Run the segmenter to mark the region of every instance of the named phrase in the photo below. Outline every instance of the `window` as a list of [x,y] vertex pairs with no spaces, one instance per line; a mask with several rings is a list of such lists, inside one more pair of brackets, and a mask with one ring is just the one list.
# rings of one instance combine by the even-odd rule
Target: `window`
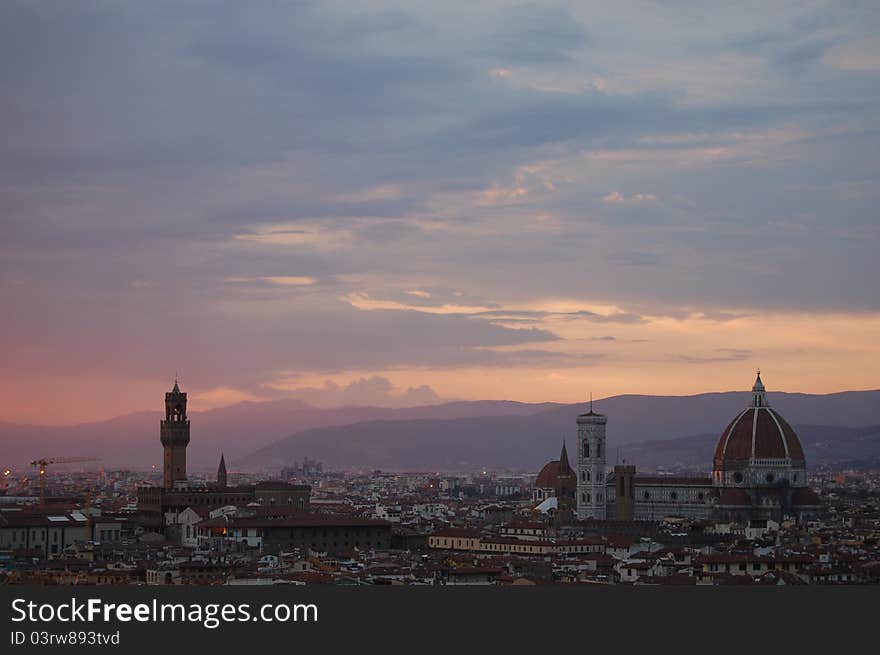
[[650,498],[650,493],[647,491],[645,491],[644,494],[644,498],[645,500],[649,500]]
[[677,492],[673,491],[672,493],[671,491],[670,497],[673,501],[677,500],[678,496]]
[[766,478],[767,483],[773,483],[775,479],[774,473],[772,472],[767,472],[765,480]]
[[743,476],[741,472],[737,472],[733,474],[733,479],[735,483],[742,483],[743,481]]
[[587,471],[586,474],[586,480],[589,481],[591,480],[591,476],[590,471]]
[[586,459],[590,457],[590,447],[589,442],[585,441],[583,445],[583,455]]

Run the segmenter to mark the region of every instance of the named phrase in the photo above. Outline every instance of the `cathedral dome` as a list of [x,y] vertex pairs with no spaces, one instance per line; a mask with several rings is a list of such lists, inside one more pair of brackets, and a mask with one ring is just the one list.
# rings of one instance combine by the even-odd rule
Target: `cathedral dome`
[[805,459],[801,444],[794,430],[780,414],[767,405],[764,386],[759,373],[752,390],[753,396],[751,405],[738,414],[727,426],[719,439],[714,456],[714,467],[716,471],[747,466],[757,460],[769,460],[797,467],[805,467]]

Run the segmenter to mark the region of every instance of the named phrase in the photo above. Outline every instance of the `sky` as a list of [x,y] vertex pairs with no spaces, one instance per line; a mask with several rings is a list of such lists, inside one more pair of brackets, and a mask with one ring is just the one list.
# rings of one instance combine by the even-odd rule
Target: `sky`
[[820,393],[880,387],[880,293],[879,289],[880,5],[872,1],[791,2],[635,1],[593,2],[279,2],[8,2],[0,4],[0,303],[0,421],[62,425],[160,407],[177,374],[194,410],[289,396],[326,407],[341,404],[414,405],[458,398],[572,402],[624,393],[686,394],[749,388],[759,367],[768,389]]

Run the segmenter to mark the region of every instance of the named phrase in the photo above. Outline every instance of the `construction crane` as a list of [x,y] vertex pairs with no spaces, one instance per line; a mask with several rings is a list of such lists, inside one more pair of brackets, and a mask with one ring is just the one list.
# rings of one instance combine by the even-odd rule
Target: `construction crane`
[[40,504],[43,505],[45,501],[45,479],[48,465],[91,462],[101,461],[97,458],[85,457],[63,457],[45,458],[45,457],[30,462],[31,466],[38,467],[39,474]]

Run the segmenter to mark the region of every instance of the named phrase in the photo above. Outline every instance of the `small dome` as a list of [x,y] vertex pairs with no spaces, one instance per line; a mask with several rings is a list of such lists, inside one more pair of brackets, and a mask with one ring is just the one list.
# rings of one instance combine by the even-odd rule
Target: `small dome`
[[559,489],[559,476],[565,476],[574,477],[574,472],[570,465],[564,440],[561,451],[560,459],[548,462],[541,470],[535,481],[534,488],[539,489]]
[[[560,477],[568,477],[573,478],[575,474],[568,463],[567,456],[563,461],[557,460],[551,461],[544,465],[537,477],[534,484],[534,488],[539,489],[559,489],[560,485]],[[563,448],[563,456],[565,456],[565,451]]]
[[558,487],[559,479],[560,462],[557,460],[553,460],[544,465],[538,475],[534,485],[535,488],[550,488],[555,489]]

